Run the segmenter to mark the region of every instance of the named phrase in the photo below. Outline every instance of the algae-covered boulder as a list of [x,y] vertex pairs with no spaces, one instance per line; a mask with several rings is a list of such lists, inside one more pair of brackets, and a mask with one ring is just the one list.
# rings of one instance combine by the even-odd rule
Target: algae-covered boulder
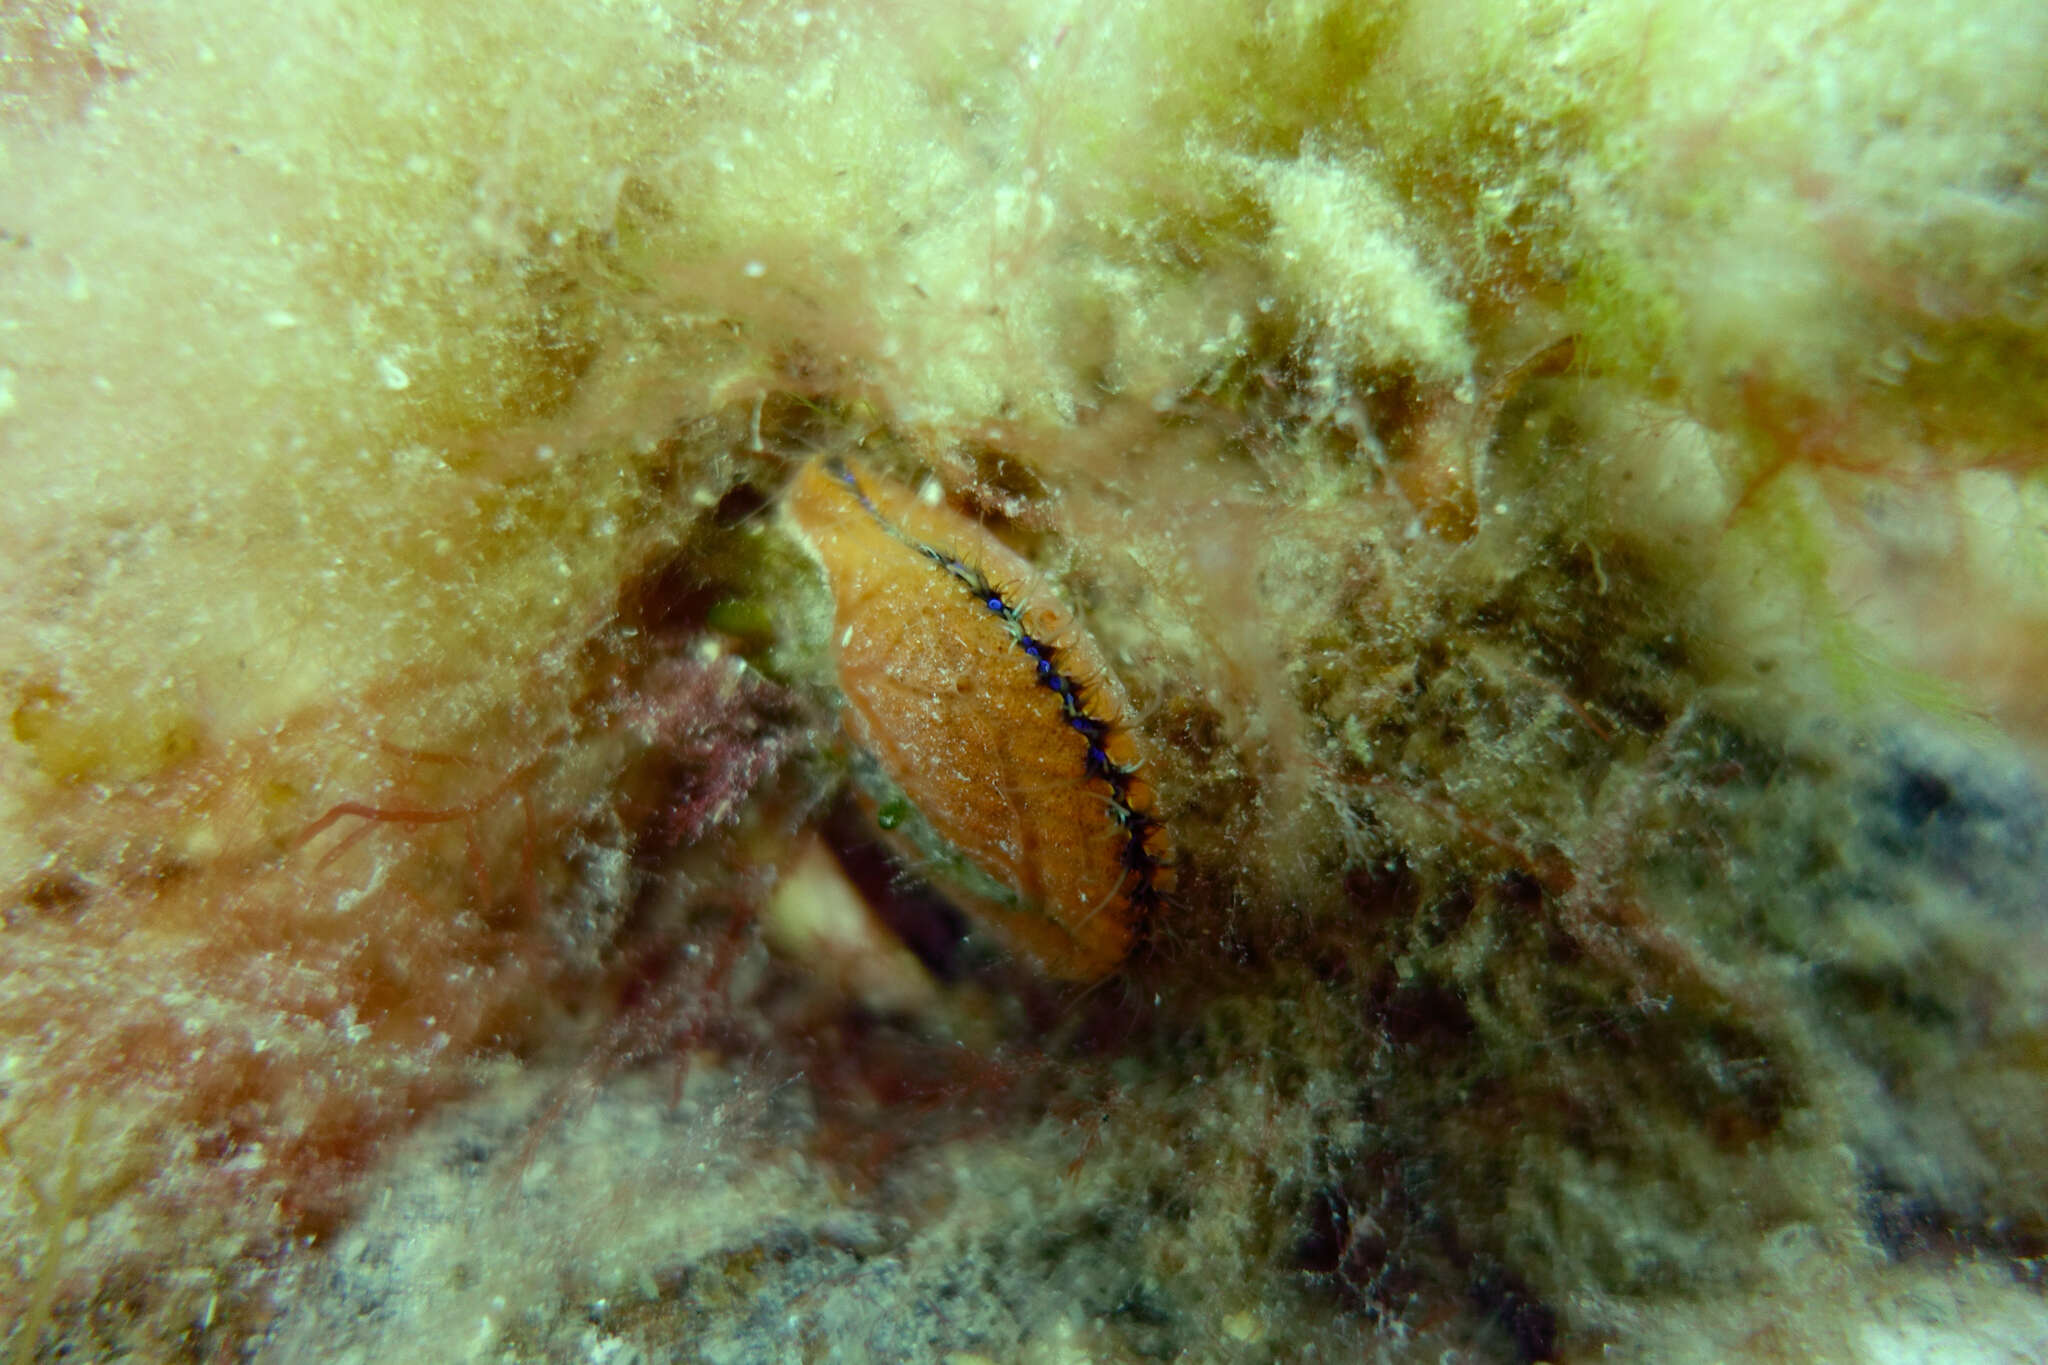
[[[1732,7],[1689,0],[901,5],[573,0],[502,6],[27,2],[0,25],[0,1295],[6,1359],[841,1360],[2034,1360],[2048,1354],[2048,917],[2048,708],[2048,11],[2020,0]],[[800,471],[838,467],[889,493],[837,496],[828,585],[783,505]],[[1016,954],[1044,905],[1086,952]]]

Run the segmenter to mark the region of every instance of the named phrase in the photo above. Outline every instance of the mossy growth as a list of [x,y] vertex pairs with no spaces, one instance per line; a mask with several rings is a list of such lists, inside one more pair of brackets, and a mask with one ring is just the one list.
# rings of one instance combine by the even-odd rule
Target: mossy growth
[[[2042,549],[2044,16],[2024,0],[1741,11],[1692,3],[856,6],[558,1],[483,15],[345,0],[237,12],[31,4],[0,20],[0,163],[19,192],[0,231],[0,440],[11,460],[0,636],[0,1298],[30,1306],[8,1352],[289,1358],[297,1347],[566,1359],[863,1343],[879,1359],[1837,1356],[1873,1335],[1963,1348],[1971,1309],[2038,1338],[2043,1209],[2039,754],[2048,616]],[[865,810],[838,710],[825,589],[773,514],[794,469],[851,450],[970,513],[1044,571],[1128,688],[1176,864],[1140,947],[1102,981],[1062,988],[997,949],[878,838],[917,822],[886,793]],[[843,963],[765,947],[756,922],[799,857],[842,872],[853,960],[889,932],[917,953],[900,1010],[854,999]]]

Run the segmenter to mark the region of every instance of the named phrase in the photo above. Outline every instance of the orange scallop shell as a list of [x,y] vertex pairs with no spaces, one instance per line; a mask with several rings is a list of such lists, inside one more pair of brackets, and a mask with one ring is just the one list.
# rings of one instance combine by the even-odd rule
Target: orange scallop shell
[[[835,601],[835,655],[850,734],[873,757],[936,831],[986,874],[1017,894],[1014,908],[966,893],[957,896],[1055,975],[1074,980],[1098,978],[1120,964],[1156,898],[1165,834],[1151,817],[1152,791],[1136,771],[1142,755],[1129,727],[1130,705],[1101,652],[1030,564],[961,512],[839,461],[820,459],[799,473],[786,506],[798,536],[823,566]],[[1071,702],[1042,680],[1026,641],[1053,657]],[[1076,730],[1076,714],[1098,724],[1099,742]],[[976,580],[1001,598],[1001,612],[973,589]]]

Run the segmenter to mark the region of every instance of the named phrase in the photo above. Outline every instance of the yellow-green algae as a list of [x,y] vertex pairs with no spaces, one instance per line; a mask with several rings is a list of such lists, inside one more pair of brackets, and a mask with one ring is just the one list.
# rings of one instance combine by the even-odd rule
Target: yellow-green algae
[[[2028,1276],[2047,1242],[2040,783],[2048,243],[2048,20],[2036,5],[1179,4],[854,7],[558,1],[476,16],[393,5],[17,5],[0,33],[0,449],[6,461],[0,772],[0,1282],[15,1360],[73,1354],[610,1358],[627,1349],[736,1358],[796,1339],[892,1359],[1391,1358],[1887,1359],[1917,1343],[2023,1359],[2048,1333]],[[939,1017],[875,1022],[731,929],[803,825],[841,822],[818,591],[759,514],[795,460],[845,443],[938,475],[1051,569],[1127,670],[1181,858],[1177,902],[1130,970],[1080,1002],[970,953]],[[681,1109],[626,1065],[651,1058],[697,1077]],[[1959,716],[2020,757],[1991,763],[1942,730]],[[341,802],[386,814],[353,844],[356,816],[301,839]]]

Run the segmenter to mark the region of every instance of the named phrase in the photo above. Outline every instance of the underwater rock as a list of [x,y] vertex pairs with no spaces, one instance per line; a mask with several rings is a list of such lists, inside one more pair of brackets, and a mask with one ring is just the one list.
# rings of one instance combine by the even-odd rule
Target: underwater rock
[[0,580],[0,1280],[5,1358],[1360,1360],[2042,1358],[2044,1327],[2044,655],[2048,13],[2027,0],[1765,10],[1667,1],[907,6],[551,0],[488,12],[360,0],[208,6],[37,3],[0,14]]

